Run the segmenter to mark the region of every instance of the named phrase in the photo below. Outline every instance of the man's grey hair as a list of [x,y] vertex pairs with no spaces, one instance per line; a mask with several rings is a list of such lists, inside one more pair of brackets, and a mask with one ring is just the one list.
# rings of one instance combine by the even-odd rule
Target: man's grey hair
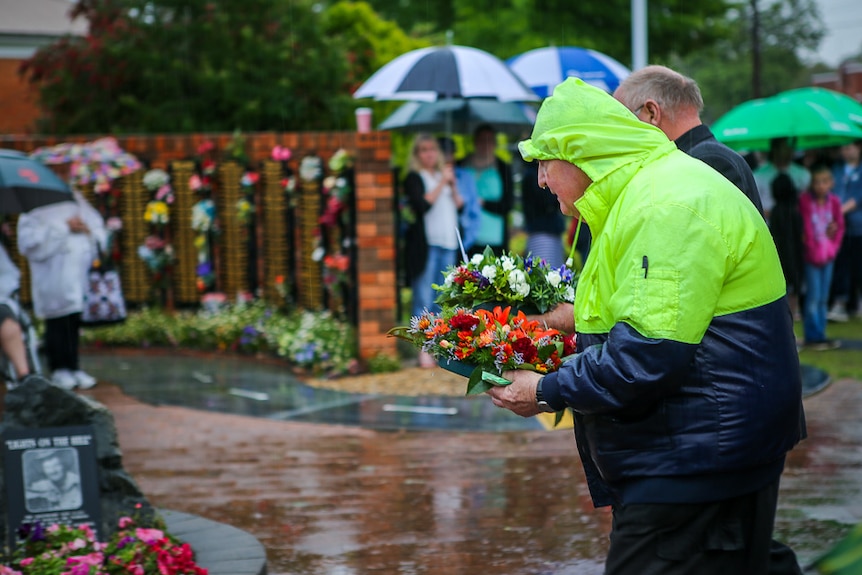
[[619,98],[625,105],[633,110],[641,106],[649,99],[656,100],[664,112],[673,118],[679,110],[686,108],[695,108],[699,115],[704,106],[702,95],[696,81],[664,66],[651,65],[631,73],[621,84],[618,89]]

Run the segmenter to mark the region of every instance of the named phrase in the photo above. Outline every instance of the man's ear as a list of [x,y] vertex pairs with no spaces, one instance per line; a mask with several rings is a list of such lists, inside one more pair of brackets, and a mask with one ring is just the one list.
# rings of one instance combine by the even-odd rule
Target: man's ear
[[662,112],[658,103],[654,99],[649,99],[644,103],[642,115],[645,121],[650,124],[659,127],[662,117]]

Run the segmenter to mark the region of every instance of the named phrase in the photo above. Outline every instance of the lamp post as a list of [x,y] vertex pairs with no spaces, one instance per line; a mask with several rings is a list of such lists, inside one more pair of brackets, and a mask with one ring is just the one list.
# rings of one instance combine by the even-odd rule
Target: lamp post
[[632,28],[632,70],[634,71],[646,67],[648,58],[647,17],[647,0],[631,0]]

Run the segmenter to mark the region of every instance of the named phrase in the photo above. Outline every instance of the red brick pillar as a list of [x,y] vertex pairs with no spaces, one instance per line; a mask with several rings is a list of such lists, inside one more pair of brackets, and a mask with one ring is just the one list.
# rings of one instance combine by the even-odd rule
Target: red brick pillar
[[373,132],[365,134],[356,134],[356,222],[358,301],[358,345],[360,358],[368,359],[380,354],[396,357],[396,339],[387,336],[386,332],[395,325],[397,288],[396,283],[396,263],[394,193],[390,163],[390,138],[388,132]]

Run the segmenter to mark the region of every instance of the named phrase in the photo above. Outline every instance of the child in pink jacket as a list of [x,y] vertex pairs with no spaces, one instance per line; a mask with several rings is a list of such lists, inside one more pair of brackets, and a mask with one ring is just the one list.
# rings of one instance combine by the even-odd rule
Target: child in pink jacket
[[820,350],[833,349],[839,346],[839,342],[830,340],[825,337],[827,307],[834,264],[845,230],[845,225],[839,198],[832,191],[833,179],[830,167],[824,164],[817,164],[811,168],[811,187],[801,195],[799,207],[803,225],[804,276],[806,288],[803,315],[803,324],[805,345]]

